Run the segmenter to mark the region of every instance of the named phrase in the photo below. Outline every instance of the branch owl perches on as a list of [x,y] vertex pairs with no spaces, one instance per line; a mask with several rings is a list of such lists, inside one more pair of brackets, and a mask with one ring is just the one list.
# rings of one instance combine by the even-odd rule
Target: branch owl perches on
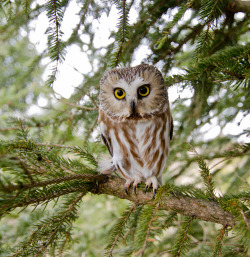
[[100,101],[99,114],[99,122],[102,138],[110,153],[111,158],[103,160],[99,163],[99,171],[104,174],[109,174],[116,170],[118,170],[126,180],[125,187],[125,191],[128,192],[129,186],[133,183],[135,194],[138,183],[145,182],[146,186],[145,191],[152,185],[155,194],[159,186],[162,185],[162,174],[167,161],[169,150],[169,143],[172,138],[173,128],[173,121],[170,109],[167,90],[161,73],[156,67],[146,64],[142,64],[135,67],[123,68],[116,68],[106,72],[100,82],[100,93],[99,97]]

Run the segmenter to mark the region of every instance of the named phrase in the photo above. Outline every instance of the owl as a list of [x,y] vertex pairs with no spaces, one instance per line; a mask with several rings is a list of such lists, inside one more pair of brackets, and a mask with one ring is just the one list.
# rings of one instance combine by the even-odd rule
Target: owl
[[100,91],[99,98],[100,102],[98,122],[100,127],[101,137],[108,149],[111,157],[100,161],[99,166],[99,171],[104,174],[110,174],[117,170],[126,181],[124,186],[127,194],[131,184],[132,184],[136,195],[137,184],[145,182],[145,193],[151,185],[155,196],[157,189],[162,183],[162,175],[168,157],[170,140],[172,139],[173,127],[173,121],[170,109],[167,90],[161,73],[156,67],[146,64],[142,64],[135,67],[121,68],[115,68],[105,73],[100,82]]

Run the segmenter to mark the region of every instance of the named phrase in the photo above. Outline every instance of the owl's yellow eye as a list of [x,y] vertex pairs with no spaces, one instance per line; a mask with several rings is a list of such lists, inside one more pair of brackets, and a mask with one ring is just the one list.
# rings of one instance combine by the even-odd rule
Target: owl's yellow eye
[[138,88],[138,93],[139,97],[142,96],[140,97],[145,97],[149,95],[150,91],[150,89],[149,85],[144,85]]
[[120,88],[116,88],[114,91],[114,94],[117,99],[120,100],[124,98],[125,98],[125,91],[124,90]]

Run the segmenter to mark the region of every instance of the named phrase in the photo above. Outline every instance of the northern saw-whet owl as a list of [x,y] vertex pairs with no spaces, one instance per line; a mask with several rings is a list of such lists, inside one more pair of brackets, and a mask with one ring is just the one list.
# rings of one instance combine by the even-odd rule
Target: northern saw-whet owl
[[129,186],[133,183],[135,193],[138,184],[142,182],[146,183],[146,190],[152,185],[155,195],[158,187],[162,184],[162,174],[168,158],[170,140],[172,139],[173,127],[173,123],[168,98],[167,88],[161,73],[156,67],[146,64],[142,64],[135,67],[123,68],[115,68],[106,72],[100,82],[100,93],[99,97],[100,103],[98,120],[102,139],[108,148],[111,158],[100,160],[99,167],[99,171],[104,174],[110,174],[116,170],[119,171],[126,181],[124,190],[128,193]]

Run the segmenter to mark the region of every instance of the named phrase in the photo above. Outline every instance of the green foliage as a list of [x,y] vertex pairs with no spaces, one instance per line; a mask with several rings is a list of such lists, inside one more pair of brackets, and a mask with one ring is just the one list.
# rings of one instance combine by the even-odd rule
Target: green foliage
[[201,3],[201,5],[199,13],[200,19],[203,21],[209,22],[213,19],[217,18],[221,15],[223,15],[225,9],[229,1],[215,0],[210,1],[206,0],[202,0]]
[[66,197],[65,201],[55,210],[55,214],[50,217],[46,218],[42,220],[35,226],[36,230],[30,235],[28,239],[21,243],[17,248],[18,250],[10,256],[28,256],[35,255],[39,256],[43,253],[45,249],[50,249],[50,254],[56,256],[61,255],[70,244],[72,240],[71,232],[72,228],[72,223],[76,220],[78,216],[78,212],[77,208],[83,196],[85,195],[86,191],[81,193],[74,193],[68,197]]
[[122,0],[124,1],[114,1],[119,12],[120,18],[119,16],[119,21],[117,25],[118,30],[115,37],[115,41],[114,50],[110,58],[110,68],[113,68],[117,66],[121,61],[122,55],[124,51],[125,44],[126,44],[128,40],[129,22],[128,16],[129,12],[129,8],[126,3],[126,0]]
[[189,247],[190,247],[190,238],[188,237],[188,233],[190,225],[191,221],[192,223],[193,218],[187,218],[182,224],[182,226],[180,230],[179,230],[177,235],[176,236],[176,237],[172,252],[172,256],[179,256],[187,252]]
[[167,39],[168,35],[171,31],[173,28],[183,16],[187,10],[187,9],[191,7],[194,1],[195,0],[191,0],[186,3],[183,3],[180,7],[176,15],[174,16],[172,21],[168,23],[165,29],[164,30],[164,36],[157,42],[158,48],[159,49],[161,49],[163,45]]
[[202,31],[197,43],[197,44],[195,51],[195,55],[197,59],[201,53],[203,53],[207,54],[211,46],[213,38],[212,34],[209,31],[209,26],[206,31]]
[[206,187],[207,193],[207,194],[211,200],[212,199],[216,201],[217,199],[214,192],[215,190],[214,182],[213,181],[211,176],[210,171],[206,163],[202,158],[196,151],[194,148],[195,153],[197,156],[198,160],[197,160],[203,182]]
[[153,223],[156,216],[156,213],[159,207],[159,203],[155,205],[151,206],[145,206],[141,212],[138,222],[137,229],[135,234],[135,238],[134,249],[139,255],[139,256],[143,256],[145,250],[150,241],[150,235],[152,231]]
[[119,239],[123,237],[123,230],[131,215],[135,210],[135,206],[132,206],[123,212],[122,216],[115,225],[110,233],[109,237],[108,244],[105,250],[106,250],[106,256],[112,256],[112,253]]
[[223,227],[220,231],[219,235],[216,240],[218,242],[216,242],[213,254],[213,257],[218,256],[221,254],[222,242],[227,233],[226,228],[227,227]]
[[195,50],[195,54],[196,58],[199,58],[200,54],[203,54],[205,56],[207,55],[212,44],[213,37],[210,31],[213,22],[216,22],[216,18],[218,19],[222,14],[223,16],[223,11],[226,7],[229,1],[213,0],[212,1],[202,0],[201,2],[201,6],[199,11],[200,21],[205,23],[204,24],[206,25],[205,30],[206,31],[202,31],[197,41],[197,45]]
[[68,1],[54,0],[49,0],[51,1],[47,1],[45,8],[46,8],[48,19],[49,17],[50,26],[47,31],[48,37],[49,54],[50,58],[55,64],[52,68],[51,73],[52,73],[49,77],[46,83],[50,86],[53,84],[56,79],[56,77],[58,70],[58,65],[62,62],[63,62],[66,52],[65,51],[65,45],[62,41],[61,38],[63,33],[60,29],[64,14],[64,9],[67,4]]
[[[227,256],[244,257],[249,255],[250,236],[249,229],[249,172],[250,158],[249,129],[246,124],[249,117],[250,103],[249,99],[250,85],[249,57],[250,53],[249,34],[249,8],[247,3],[227,0],[175,1],[132,1],[75,1],[77,20],[70,35],[66,35],[62,25],[66,20],[66,13],[73,6],[73,1],[64,0],[38,1],[4,1],[0,3],[0,153],[0,256],[105,256]],[[174,122],[174,135],[167,167],[163,177],[164,185],[158,189],[155,199],[141,201],[143,185],[138,187],[138,194],[133,203],[115,197],[120,188],[110,188],[104,193],[109,195],[99,195],[104,184],[111,179],[97,172],[99,157],[108,150],[102,145],[97,127],[99,82],[106,68],[138,64],[137,59],[141,49],[148,49],[143,61],[157,66],[162,72],[168,88]],[[79,48],[86,55],[92,70],[85,74],[80,73],[82,80],[68,99],[58,96],[53,88],[66,57],[66,49]],[[191,215],[184,215],[180,208],[162,209],[171,197],[192,199],[199,206],[201,201],[215,204],[229,215],[233,215],[235,224],[231,227],[201,220]],[[117,28],[109,34],[110,41],[104,46],[94,46],[98,37],[94,27],[115,8],[118,14]],[[47,47],[39,53],[31,42],[33,28],[41,14],[49,18],[46,30]],[[46,83],[43,78],[48,56],[50,60],[50,74]],[[137,11],[137,20],[131,16]],[[36,107],[39,111],[33,112]]]

